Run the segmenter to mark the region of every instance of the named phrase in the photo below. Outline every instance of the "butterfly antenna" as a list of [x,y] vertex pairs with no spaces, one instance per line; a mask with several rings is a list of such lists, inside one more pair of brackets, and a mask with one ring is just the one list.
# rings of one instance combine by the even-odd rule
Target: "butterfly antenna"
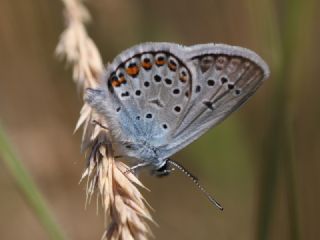
[[200,190],[200,191],[204,193],[210,202],[214,204],[218,209],[222,211],[223,209],[223,207],[209,194],[199,182],[197,178],[188,171],[188,170],[178,163],[170,159],[168,159],[167,162],[169,163],[180,170],[182,172],[189,177]]

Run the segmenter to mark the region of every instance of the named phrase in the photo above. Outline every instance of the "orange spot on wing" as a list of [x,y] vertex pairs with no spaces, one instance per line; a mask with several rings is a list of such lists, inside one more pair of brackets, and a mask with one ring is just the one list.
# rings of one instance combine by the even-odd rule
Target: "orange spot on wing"
[[188,76],[186,72],[187,71],[182,70],[179,75],[180,75],[179,78],[180,81],[184,83],[188,81]]
[[187,77],[185,76],[180,76],[180,78],[179,78],[181,82],[187,82]]
[[165,63],[165,61],[161,59],[157,59],[156,62],[157,65],[160,66],[164,65]]
[[121,83],[119,84],[123,84],[127,82],[124,76],[120,77],[119,82]]
[[120,81],[116,79],[112,79],[111,81],[111,85],[114,87],[119,87],[121,85]]
[[139,67],[137,66],[129,66],[126,70],[127,74],[131,76],[136,76],[139,72]]
[[176,71],[177,67],[175,64],[169,63],[168,66],[171,71]]
[[151,69],[152,65],[150,62],[143,62],[142,65],[143,68],[146,69]]

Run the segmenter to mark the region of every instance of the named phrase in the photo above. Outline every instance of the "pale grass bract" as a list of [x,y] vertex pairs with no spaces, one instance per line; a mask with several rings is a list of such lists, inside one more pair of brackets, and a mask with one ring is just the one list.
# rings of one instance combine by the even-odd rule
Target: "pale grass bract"
[[[89,105],[84,104],[81,110],[80,117],[76,126],[76,130],[83,126],[82,146],[81,149],[87,154],[87,166],[80,180],[87,178],[87,200],[89,201],[95,192],[100,196],[103,208],[106,215],[108,225],[102,239],[148,239],[152,234],[146,221],[153,222],[146,202],[136,186],[144,188],[141,182],[131,172],[124,174],[128,168],[124,163],[115,160],[109,136],[109,131],[97,123],[103,123],[104,127],[108,125],[96,114]],[[73,78],[80,92],[87,88],[94,88],[98,86],[103,69],[103,64],[98,49],[88,35],[84,25],[90,18],[88,11],[83,5],[81,1],[73,0],[63,0],[65,7],[66,28],[62,34],[56,49],[56,54],[60,57],[64,57],[73,69]]]

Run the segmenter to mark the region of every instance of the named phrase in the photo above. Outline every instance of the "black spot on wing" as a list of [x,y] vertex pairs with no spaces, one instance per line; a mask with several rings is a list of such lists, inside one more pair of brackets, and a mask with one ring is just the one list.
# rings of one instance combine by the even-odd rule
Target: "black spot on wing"
[[203,101],[203,103],[206,107],[212,111],[214,110],[213,105],[213,103],[209,101]]
[[148,102],[152,104],[153,104],[161,108],[165,107],[164,106],[164,104],[158,99],[153,99]]

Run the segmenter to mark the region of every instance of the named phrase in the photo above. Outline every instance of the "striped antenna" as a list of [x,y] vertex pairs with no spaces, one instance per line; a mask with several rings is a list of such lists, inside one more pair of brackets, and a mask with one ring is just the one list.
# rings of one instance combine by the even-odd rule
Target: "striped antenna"
[[170,159],[167,159],[168,164],[169,163],[180,170],[182,172],[189,177],[200,190],[201,192],[205,194],[205,195],[211,203],[213,203],[218,209],[222,211],[223,209],[223,207],[209,194],[199,182],[197,178],[191,174],[188,170],[181,165],[175,161]]

